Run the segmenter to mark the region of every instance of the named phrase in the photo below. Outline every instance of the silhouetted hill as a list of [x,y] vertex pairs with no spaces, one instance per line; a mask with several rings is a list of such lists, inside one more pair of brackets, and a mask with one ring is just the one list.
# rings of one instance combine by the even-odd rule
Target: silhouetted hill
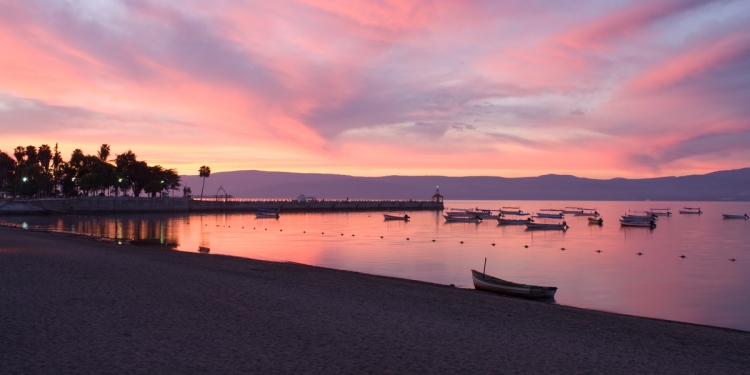
[[[353,177],[344,175],[272,172],[251,170],[213,173],[207,180],[204,195],[215,195],[220,186],[235,197],[260,198],[292,198],[301,193],[316,194],[318,198],[329,199],[337,198],[366,199],[428,199],[434,192],[435,186],[440,186],[440,191],[447,199],[510,200],[661,200],[687,201],[736,200],[750,201],[750,168],[720,171],[702,175],[640,179],[617,178],[606,180],[589,179],[566,175],[545,175],[537,177],[511,178],[481,176],[469,177],[418,176]],[[200,195],[201,179],[197,176],[182,176],[183,183],[192,188],[194,197]]]

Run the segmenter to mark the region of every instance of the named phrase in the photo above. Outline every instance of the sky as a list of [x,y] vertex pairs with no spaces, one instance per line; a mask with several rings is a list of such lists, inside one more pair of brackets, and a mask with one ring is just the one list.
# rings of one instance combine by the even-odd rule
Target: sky
[[534,176],[553,173],[595,178],[637,178],[708,173],[712,171],[750,167],[750,1],[560,1],[226,0],[0,0],[0,150],[10,153],[18,145],[58,144],[66,159],[76,147],[94,155],[102,143],[110,144],[113,154],[132,149],[140,159],[193,176],[203,164],[215,172],[246,169],[359,175]]

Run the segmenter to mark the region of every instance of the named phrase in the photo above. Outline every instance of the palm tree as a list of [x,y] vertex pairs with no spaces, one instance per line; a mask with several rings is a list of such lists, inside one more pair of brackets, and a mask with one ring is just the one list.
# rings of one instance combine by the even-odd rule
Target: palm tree
[[199,172],[199,176],[203,178],[203,183],[201,193],[201,200],[203,196],[203,192],[205,185],[205,179],[209,177],[211,172],[210,167],[203,165],[205,166],[200,167]]
[[107,144],[102,144],[99,151],[98,150],[98,155],[99,159],[103,162],[107,162],[108,157],[110,154],[110,146]]

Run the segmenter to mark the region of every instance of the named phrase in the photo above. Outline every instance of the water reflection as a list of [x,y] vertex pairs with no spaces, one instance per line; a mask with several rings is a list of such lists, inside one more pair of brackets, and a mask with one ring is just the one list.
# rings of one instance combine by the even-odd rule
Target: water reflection
[[91,215],[6,217],[1,220],[69,232],[84,233],[129,240],[146,240],[168,245],[175,244],[179,250],[231,255],[278,261],[291,261],[327,267],[448,284],[472,288],[470,269],[480,269],[486,256],[488,274],[522,283],[557,286],[556,303],[625,313],[750,330],[750,273],[744,265],[750,261],[750,220],[721,220],[721,212],[750,212],[750,203],[713,202],[700,204],[705,215],[678,215],[659,218],[656,229],[619,227],[619,215],[634,209],[647,209],[660,203],[632,202],[478,202],[455,202],[458,207],[483,207],[520,206],[525,211],[534,211],[541,207],[596,206],[604,219],[603,225],[589,224],[587,217],[565,216],[570,229],[566,231],[526,230],[526,226],[500,225],[494,219],[478,223],[446,223],[440,212],[409,212],[411,221],[384,221],[381,213],[363,212],[339,213],[283,213],[278,220],[258,219],[252,214],[206,214],[184,215],[165,214],[98,216]]

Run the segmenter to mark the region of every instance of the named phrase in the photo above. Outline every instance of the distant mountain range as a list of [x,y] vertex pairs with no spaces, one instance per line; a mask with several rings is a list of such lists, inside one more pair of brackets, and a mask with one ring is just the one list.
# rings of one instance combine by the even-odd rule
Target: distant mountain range
[[[215,195],[220,186],[233,197],[258,198],[295,198],[299,193],[314,194],[320,199],[348,198],[353,199],[428,199],[438,186],[446,199],[503,200],[643,200],[666,201],[717,201],[721,200],[750,201],[750,167],[736,170],[719,171],[703,175],[638,179],[617,178],[602,180],[550,174],[537,177],[512,178],[494,177],[396,176],[372,177],[357,177],[344,175],[274,172],[251,170],[212,173],[205,181],[204,197]],[[194,196],[200,195],[202,182],[200,176],[182,176],[183,185],[191,186]]]

